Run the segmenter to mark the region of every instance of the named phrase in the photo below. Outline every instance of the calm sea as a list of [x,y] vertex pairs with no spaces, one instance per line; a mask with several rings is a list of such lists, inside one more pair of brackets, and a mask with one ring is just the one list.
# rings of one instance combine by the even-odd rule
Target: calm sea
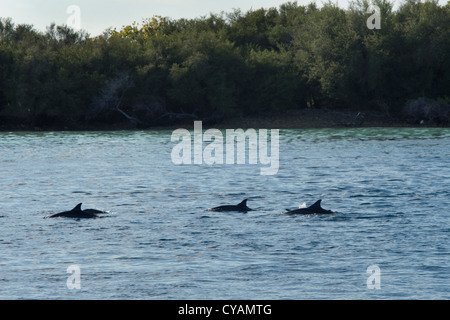
[[[171,151],[177,143],[171,142],[171,131],[0,133],[0,299],[450,299],[450,128],[363,128],[359,129],[330,129],[280,130],[280,161],[278,174],[270,176],[260,174],[261,165],[174,165],[171,160]],[[110,211],[104,218],[90,220],[46,219],[50,214],[71,209],[81,201],[84,207]],[[311,204],[322,198],[322,207],[339,212],[335,215],[289,216],[280,214],[288,209]],[[241,202],[245,197],[253,211],[224,213],[207,211],[210,207]],[[73,266],[79,271],[71,274]]]

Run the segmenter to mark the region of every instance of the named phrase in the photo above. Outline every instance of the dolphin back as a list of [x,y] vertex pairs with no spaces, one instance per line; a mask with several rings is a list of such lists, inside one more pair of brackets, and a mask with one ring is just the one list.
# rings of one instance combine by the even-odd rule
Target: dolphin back
[[306,208],[302,208],[293,210],[289,210],[283,214],[291,215],[302,214],[326,214],[335,213],[330,210],[323,209],[321,206],[321,201],[323,200],[318,200],[312,205]]
[[79,203],[79,204],[72,209],[73,210],[58,213],[50,216],[49,218],[59,218],[57,217],[72,218],[78,219],[85,218],[96,218],[97,214],[104,213],[106,213],[99,210],[93,209],[89,209],[83,210],[81,209],[82,203]]
[[246,199],[237,205],[227,205],[211,208],[207,210],[212,211],[234,211],[243,212],[252,211],[252,209],[248,208],[246,204],[248,199]]

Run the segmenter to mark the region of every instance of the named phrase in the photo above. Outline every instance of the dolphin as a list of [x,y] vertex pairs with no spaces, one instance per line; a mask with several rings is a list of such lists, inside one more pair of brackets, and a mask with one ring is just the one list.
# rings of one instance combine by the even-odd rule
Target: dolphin
[[209,211],[218,211],[222,212],[227,211],[234,211],[243,212],[252,211],[252,209],[248,208],[246,204],[248,199],[246,199],[237,205],[226,205],[213,208],[210,208]]
[[301,208],[293,210],[289,210],[283,214],[291,215],[304,214],[331,214],[335,213],[330,210],[326,210],[321,207],[321,201],[323,200],[318,200],[312,205],[306,208]]
[[62,212],[49,216],[49,218],[55,218],[60,217],[69,218],[73,218],[77,219],[82,218],[98,218],[97,214],[102,214],[106,212],[94,209],[90,209],[82,210],[81,207],[82,203],[79,203],[79,204],[69,211]]

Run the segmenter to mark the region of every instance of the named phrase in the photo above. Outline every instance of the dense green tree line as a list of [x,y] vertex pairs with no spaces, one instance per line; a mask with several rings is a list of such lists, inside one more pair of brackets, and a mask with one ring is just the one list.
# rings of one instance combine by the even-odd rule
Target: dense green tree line
[[314,2],[304,7],[292,1],[275,8],[216,14],[196,19],[170,19],[157,16],[116,30],[106,30],[102,36],[91,37],[84,32],[77,32],[65,26],[50,25],[45,32],[38,32],[30,25],[17,25],[7,18],[0,19],[0,124],[20,124],[42,126],[59,124],[74,125],[89,122],[116,123],[129,120],[138,125],[150,125],[185,117],[213,118],[217,115],[244,115],[262,112],[282,112],[289,109],[326,107],[330,108],[385,109],[392,114],[399,114],[407,101],[421,97],[450,102],[450,2],[442,7],[436,0],[425,2],[407,0],[394,12],[393,4],[385,0],[373,1],[381,9],[381,29],[368,29],[366,22],[372,13],[367,13],[368,0],[358,0],[345,10],[330,2],[319,8]]

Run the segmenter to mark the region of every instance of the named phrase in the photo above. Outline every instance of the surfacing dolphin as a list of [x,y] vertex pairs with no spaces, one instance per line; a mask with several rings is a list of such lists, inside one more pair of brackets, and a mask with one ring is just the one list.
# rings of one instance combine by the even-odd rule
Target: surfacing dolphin
[[312,205],[306,208],[301,208],[293,210],[289,210],[283,214],[289,215],[293,215],[304,214],[302,215],[311,214],[331,214],[336,213],[330,210],[323,209],[321,206],[321,201],[323,200],[319,200]]
[[69,211],[62,212],[49,216],[49,218],[56,218],[60,217],[67,218],[73,218],[77,219],[84,218],[95,218],[99,217],[96,215],[100,214],[107,213],[102,211],[94,209],[90,209],[82,210],[81,207],[82,203],[80,203],[75,207]]
[[230,211],[234,211],[243,212],[252,211],[252,209],[248,208],[246,203],[248,199],[246,199],[237,205],[226,205],[208,209],[210,211],[217,211],[221,212]]

